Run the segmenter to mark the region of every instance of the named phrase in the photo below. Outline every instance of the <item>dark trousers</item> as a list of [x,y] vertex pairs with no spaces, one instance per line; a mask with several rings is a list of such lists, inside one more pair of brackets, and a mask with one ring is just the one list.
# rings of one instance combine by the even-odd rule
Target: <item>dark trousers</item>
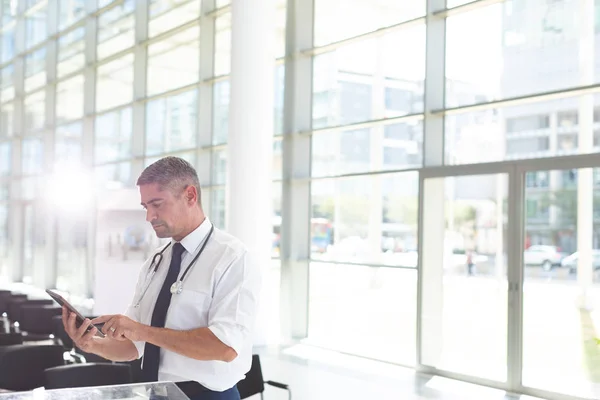
[[203,392],[196,395],[197,396],[190,397],[190,400],[240,400],[240,395],[236,385],[233,387],[223,392],[207,391]]

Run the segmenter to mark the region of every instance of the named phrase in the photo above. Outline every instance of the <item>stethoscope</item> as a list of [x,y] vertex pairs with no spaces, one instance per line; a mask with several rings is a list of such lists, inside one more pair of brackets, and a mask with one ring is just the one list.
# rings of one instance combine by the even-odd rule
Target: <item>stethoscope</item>
[[[149,273],[146,278],[146,282],[145,288],[134,307],[139,309],[140,304],[144,297],[152,282],[152,280],[163,259],[163,253],[172,245],[169,243],[158,253],[153,256],[152,261],[148,269]],[[171,285],[170,290],[171,294],[180,294],[183,290],[183,281],[191,268],[195,263],[204,250],[214,230],[214,224],[210,230],[200,250],[193,259],[184,272],[180,279],[179,279]]]

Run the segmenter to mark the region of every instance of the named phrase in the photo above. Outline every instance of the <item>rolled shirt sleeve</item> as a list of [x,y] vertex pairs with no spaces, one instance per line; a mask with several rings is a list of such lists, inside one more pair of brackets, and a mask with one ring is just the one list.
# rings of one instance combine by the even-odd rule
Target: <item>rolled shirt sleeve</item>
[[219,340],[240,354],[245,346],[250,341],[258,309],[258,301],[261,283],[260,267],[251,255],[246,251],[226,268],[215,287],[211,306],[208,317],[208,327]]

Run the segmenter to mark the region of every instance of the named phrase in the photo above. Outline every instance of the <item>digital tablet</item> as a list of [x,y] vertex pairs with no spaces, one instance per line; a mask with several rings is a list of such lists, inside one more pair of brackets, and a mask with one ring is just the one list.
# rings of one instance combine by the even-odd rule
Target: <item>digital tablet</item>
[[[46,290],[46,293],[50,296],[60,305],[65,307],[76,315],[76,327],[80,327],[85,319],[69,302],[60,295],[50,290]],[[104,333],[102,332],[100,327],[96,325],[90,325],[87,331],[91,330],[93,326],[97,328],[97,332],[95,336],[105,337]]]

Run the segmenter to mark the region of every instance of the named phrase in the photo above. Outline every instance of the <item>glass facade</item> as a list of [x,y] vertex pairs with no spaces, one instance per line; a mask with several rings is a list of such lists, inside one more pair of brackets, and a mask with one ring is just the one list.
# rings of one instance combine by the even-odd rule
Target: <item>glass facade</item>
[[[278,314],[289,289],[280,284],[290,269],[305,271],[305,280],[292,284],[303,312],[292,323],[295,336],[307,343],[364,357],[446,373],[462,379],[532,394],[558,393],[583,398],[600,397],[600,352],[592,345],[600,319],[591,309],[600,308],[596,257],[600,244],[600,177],[593,157],[600,151],[599,63],[600,21],[594,0],[510,0],[498,1],[404,0],[310,0],[294,2],[296,13],[288,16],[286,0],[272,0],[274,15],[273,185],[273,265],[267,278],[270,303]],[[144,167],[163,156],[176,155],[196,165],[202,186],[202,202],[215,226],[227,229],[227,150],[230,126],[232,7],[229,0],[100,0],[0,1],[0,273],[3,279],[37,284],[36,271],[53,271],[43,284],[93,298],[95,270],[134,271],[159,243],[138,204],[135,180]],[[270,321],[271,338],[279,339],[279,325]],[[581,295],[592,305],[581,307]],[[541,362],[551,352],[554,362]]]

